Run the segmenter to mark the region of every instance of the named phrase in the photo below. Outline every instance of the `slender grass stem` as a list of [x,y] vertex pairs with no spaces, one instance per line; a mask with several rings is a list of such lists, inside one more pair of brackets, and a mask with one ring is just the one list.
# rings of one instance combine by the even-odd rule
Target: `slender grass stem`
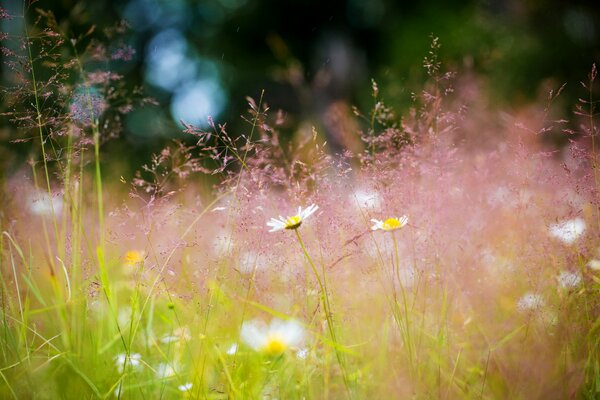
[[[246,164],[247,157],[250,151],[251,145],[263,104],[264,94],[264,90],[262,90],[253,120],[251,125],[251,129],[246,141],[244,154],[241,158],[239,153],[225,142],[223,140],[215,128],[215,134],[218,139],[225,144],[228,150],[232,152],[240,163],[242,168],[239,172],[236,183],[233,189],[234,197],[236,201],[236,208],[240,203],[239,198],[237,195],[243,176],[244,171],[251,173],[251,171]],[[227,254],[229,254],[230,247],[233,240],[236,224],[235,218],[232,218],[232,207],[230,206],[228,210],[226,226],[230,228],[230,233],[227,245]],[[207,331],[210,318],[213,312],[212,305],[215,300],[215,291],[211,289],[210,293],[209,306],[206,312],[204,321],[203,334]],[[218,283],[218,289],[217,293],[220,293],[221,285],[221,276],[224,263],[220,263],[216,273],[216,279]],[[200,374],[200,380],[204,379],[206,356],[203,356],[202,366]],[[243,324],[243,317],[240,323]]]
[[[51,212],[55,236],[58,238],[58,227],[54,208],[52,192],[50,181],[50,176],[45,145],[45,140],[43,132],[43,127],[42,112],[39,100],[39,94],[35,71],[36,71],[32,54],[30,38],[26,21],[24,21],[25,37],[27,45],[28,56],[28,60],[31,71],[33,95],[34,95],[34,103],[36,115],[36,120],[42,153],[42,158],[44,169],[46,187],[51,207]],[[50,253],[49,255],[52,265],[54,262],[53,258]],[[25,10],[23,14],[25,17]]]
[[488,352],[485,366],[483,379],[479,397],[480,399],[483,398],[483,395],[486,383],[488,372],[489,364],[491,353],[491,349],[489,349]]
[[337,348],[337,339],[333,319],[333,315],[330,307],[330,303],[328,294],[322,278],[321,278],[315,265],[306,248],[298,229],[294,229],[295,233],[304,255],[311,268],[318,283],[321,294],[321,300],[330,336],[334,344],[334,349],[338,363],[340,367],[345,386],[349,397],[352,398],[352,392],[350,388],[346,370],[342,357],[342,356]]
[[99,242],[96,251],[101,281],[109,304],[113,307],[113,300],[105,261],[106,253],[105,242],[106,244],[106,237],[104,215],[104,202],[102,176],[100,158],[100,137],[99,122],[96,115],[95,115],[89,88],[89,84],[86,78],[83,66],[76,45],[76,41],[71,41],[72,47],[79,70],[80,75],[84,83],[85,93],[91,126],[94,151],[94,178],[96,193],[96,201],[98,224],[98,234]]
[[407,349],[411,371],[415,372],[414,350],[414,346],[411,339],[410,318],[409,316],[410,312],[406,295],[406,291],[403,284],[399,266],[400,260],[396,235],[394,230],[392,233],[394,248],[395,263],[396,279],[400,288],[402,299],[404,323],[405,343]]

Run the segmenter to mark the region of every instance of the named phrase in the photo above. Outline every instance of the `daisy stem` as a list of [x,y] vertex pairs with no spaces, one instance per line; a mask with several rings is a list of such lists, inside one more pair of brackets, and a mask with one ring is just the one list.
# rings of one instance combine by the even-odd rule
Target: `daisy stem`
[[406,342],[407,349],[408,351],[409,361],[411,368],[414,368],[413,355],[413,346],[412,344],[409,326],[409,310],[404,287],[401,280],[399,262],[399,254],[397,240],[395,232],[392,232],[393,244],[394,244],[395,266],[396,277],[401,293],[404,311],[404,327]]
[[330,303],[326,288],[320,276],[314,263],[307,250],[299,232],[298,229],[294,229],[296,235],[304,254],[304,255],[313,271],[318,283],[321,293],[321,300],[327,323],[329,333],[333,342],[334,349],[338,363],[341,369],[344,382],[349,397],[352,398],[346,373],[342,357],[337,347],[337,340],[331,312]]
[[332,337],[332,340],[335,340],[335,335],[332,328],[332,324],[330,324],[330,317],[329,302],[327,298],[327,292],[320,276],[313,261],[308,253],[303,241],[297,229],[296,228],[295,232],[304,254],[317,280],[321,293],[321,298],[326,316],[330,333]]

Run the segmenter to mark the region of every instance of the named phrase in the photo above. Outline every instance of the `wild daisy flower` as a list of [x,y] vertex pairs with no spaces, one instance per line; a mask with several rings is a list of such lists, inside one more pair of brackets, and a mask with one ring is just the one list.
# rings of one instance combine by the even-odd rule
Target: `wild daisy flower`
[[162,379],[171,377],[177,374],[176,368],[173,366],[167,363],[162,363],[158,364],[155,370],[155,375],[156,373],[157,378]]
[[267,226],[273,228],[268,232],[273,232],[281,230],[286,229],[294,230],[299,228],[303,221],[315,212],[319,207],[313,204],[303,210],[302,207],[298,207],[298,211],[296,215],[285,217],[279,216],[279,219],[273,218],[268,222],[267,221]]
[[403,228],[408,222],[408,216],[404,215],[398,218],[394,217],[389,218],[384,221],[379,220],[375,219],[370,219],[374,224],[370,229],[374,230],[392,231]]
[[125,307],[120,307],[118,311],[117,319],[119,323],[121,326],[125,326],[130,323],[132,316],[132,311],[131,307],[127,306]]
[[596,270],[600,270],[600,260],[595,259],[591,259],[587,264],[587,266],[591,269]]
[[191,390],[193,386],[193,384],[189,382],[178,386],[178,390],[182,392],[187,392]]
[[561,272],[557,279],[561,288],[565,289],[569,289],[576,288],[580,284],[582,279],[580,274],[568,271],[561,271]]
[[119,374],[123,373],[126,365],[136,369],[140,367],[141,355],[137,353],[133,353],[129,354],[129,356],[125,353],[120,353],[114,357],[115,363]]
[[586,224],[584,220],[580,218],[574,218],[576,219],[567,220],[556,224],[550,225],[549,230],[550,235],[558,239],[564,243],[568,245],[573,243],[585,232],[586,228]]
[[62,197],[53,195],[52,197],[46,193],[41,194],[32,196],[29,199],[29,208],[32,213],[37,215],[41,215],[50,216],[54,212],[55,216],[60,216],[63,206],[63,202]]
[[288,348],[297,346],[302,342],[304,335],[304,329],[299,323],[293,320],[285,321],[274,318],[268,326],[264,322],[257,320],[245,322],[242,326],[240,335],[242,340],[249,346],[256,351],[262,352],[270,356],[276,356],[285,352]]
[[528,292],[519,299],[517,303],[517,309],[523,312],[531,311],[535,311],[541,309],[545,304],[544,300],[540,295]]

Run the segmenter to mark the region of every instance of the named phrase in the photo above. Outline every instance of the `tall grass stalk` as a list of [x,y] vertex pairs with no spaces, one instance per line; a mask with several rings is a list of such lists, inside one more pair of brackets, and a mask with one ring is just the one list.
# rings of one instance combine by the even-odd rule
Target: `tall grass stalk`
[[339,365],[346,390],[349,398],[352,398],[352,389],[347,375],[346,366],[343,357],[338,348],[338,341],[336,333],[336,328],[334,324],[330,301],[328,292],[324,282],[324,278],[321,277],[315,265],[306,248],[298,229],[294,229],[296,236],[304,255],[314,274],[319,286],[321,303],[327,323],[329,334],[333,343],[333,346],[337,361]]
[[[396,318],[401,317],[402,319],[397,320],[398,325],[401,329],[402,335],[407,351],[409,360],[410,370],[415,371],[414,348],[414,344],[411,338],[411,327],[410,316],[411,310],[408,303],[406,293],[400,272],[400,260],[396,235],[395,231],[391,232],[394,246],[395,272],[395,276],[399,287],[400,287],[400,292],[402,299],[402,313],[396,313]],[[397,307],[398,301],[395,289],[394,287],[394,297],[395,307]]]
[[[242,167],[232,191],[234,202],[230,203],[227,209],[227,216],[225,224],[229,232],[227,241],[226,254],[230,254],[231,247],[236,230],[237,222],[233,215],[234,209],[237,209],[241,204],[238,193],[244,172],[251,173],[246,163],[250,148],[262,109],[264,96],[264,90],[262,90],[251,126],[250,132],[246,140],[244,153],[242,156],[233,148],[227,142],[223,140],[215,127],[213,127],[216,138],[222,142],[230,153],[234,155]],[[227,266],[226,261],[230,259],[227,256],[219,265],[216,272],[216,279],[218,287],[218,291],[210,290],[209,306],[206,310],[203,327],[203,334],[206,334],[208,327],[210,318],[219,299],[213,296],[221,294],[222,281],[221,276],[224,268]],[[204,379],[206,356],[202,356],[202,366],[199,378],[202,383]],[[246,303],[244,303],[240,326],[244,323],[245,311]],[[251,289],[251,283],[246,294],[249,296]],[[236,365],[234,356],[234,362],[233,367],[234,372]]]

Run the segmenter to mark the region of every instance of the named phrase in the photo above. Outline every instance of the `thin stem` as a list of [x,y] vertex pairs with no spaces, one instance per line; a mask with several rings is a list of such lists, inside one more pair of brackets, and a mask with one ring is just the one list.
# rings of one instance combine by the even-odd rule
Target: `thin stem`
[[[591,138],[592,148],[592,167],[594,176],[594,180],[596,192],[596,197],[598,197],[598,192],[600,189],[600,178],[598,174],[598,167],[596,151],[595,135],[594,112],[593,88],[594,80],[595,76],[593,70],[590,75],[589,84],[589,126]],[[600,229],[600,212],[596,211],[598,228]]]
[[327,323],[329,333],[334,344],[334,349],[338,363],[342,372],[343,380],[349,397],[352,398],[348,380],[341,354],[337,348],[337,340],[335,332],[335,328],[333,323],[329,300],[325,285],[318,272],[316,267],[305,246],[298,229],[295,229],[296,236],[306,259],[312,269],[319,286],[321,293],[321,300]]
[[[51,211],[53,222],[53,226],[55,235],[58,241],[58,229],[52,196],[47,158],[45,147],[45,142],[43,132],[43,126],[41,108],[39,102],[39,96],[37,87],[37,83],[33,58],[26,21],[24,21],[24,27],[25,31],[28,55],[28,60],[31,70],[32,83],[35,106],[36,118],[40,141],[45,175],[46,187],[51,207]],[[54,269],[54,258],[50,252],[49,254],[49,261],[53,271]],[[46,230],[45,223],[44,225],[44,230]]]
[[490,358],[491,354],[491,350],[488,350],[488,354],[487,356],[482,385],[479,398],[483,398],[483,395],[486,382]]
[[[89,84],[86,78],[81,60],[74,42],[72,42],[72,46],[79,69],[80,74],[84,83],[85,92],[88,110],[92,128],[94,147],[95,180],[96,188],[98,213],[99,233],[98,260],[102,275],[106,274],[104,259],[105,255],[105,230],[104,215],[102,178],[100,160],[100,134],[98,124],[98,120],[95,115],[89,90]],[[106,289],[110,298],[110,291],[107,277],[103,277],[103,285],[106,285]],[[109,302],[112,300],[109,298]]]
[[315,276],[319,285],[320,290],[323,297],[327,295],[322,281],[313,261],[308,253],[303,241],[299,233],[298,229],[294,229],[295,233],[303,251],[304,255],[312,269]]
[[[214,126],[215,136],[224,143],[228,150],[232,152],[240,163],[242,167],[237,178],[236,184],[234,188],[234,198],[238,207],[240,203],[237,193],[242,180],[244,169],[251,174],[251,171],[246,164],[246,160],[251,147],[252,139],[257,126],[263,103],[265,90],[262,90],[256,110],[256,113],[252,122],[251,130],[246,141],[245,150],[242,158],[239,153],[225,142],[221,138]],[[233,206],[229,206],[228,211],[226,225],[228,228],[230,225],[230,234],[227,243],[226,253],[229,254],[234,237],[236,225],[236,219],[232,218]],[[204,320],[203,333],[207,331],[210,318],[213,312],[213,298],[215,291],[211,290],[210,293],[209,303]],[[226,263],[220,261],[216,274],[216,280],[220,291],[222,281],[221,280],[222,270]],[[200,373],[200,381],[204,377],[206,357],[203,357],[202,366]],[[244,315],[242,315],[242,320],[239,324],[243,324]],[[250,293],[250,286],[248,290],[248,296]]]
[[408,303],[406,297],[406,292],[400,276],[399,258],[399,254],[397,240],[395,233],[396,232],[392,232],[392,236],[393,240],[395,257],[395,265],[396,277],[401,293],[404,311],[404,328],[409,359],[411,370],[414,369],[413,350],[413,346],[411,338],[410,329],[409,310]]

